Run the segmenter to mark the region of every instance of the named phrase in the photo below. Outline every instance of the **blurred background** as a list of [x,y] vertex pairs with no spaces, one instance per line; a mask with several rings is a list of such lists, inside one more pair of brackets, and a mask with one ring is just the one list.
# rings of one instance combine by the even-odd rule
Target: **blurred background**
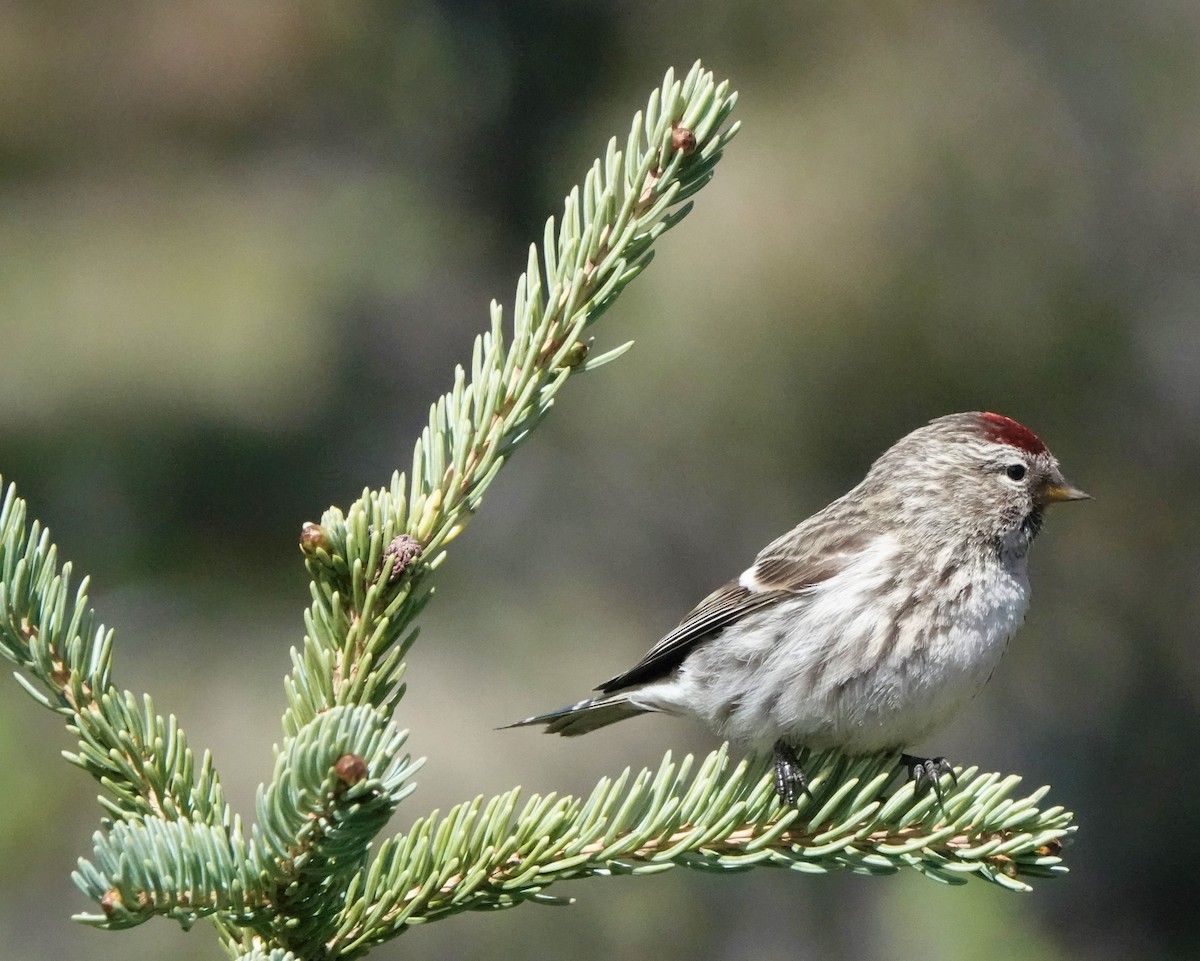
[[[417,430],[485,322],[490,297],[508,304],[528,246],[612,134],[621,134],[669,65],[684,70],[698,57],[740,91],[741,132],[685,225],[662,240],[656,262],[595,329],[598,348],[639,341],[621,362],[569,385],[551,418],[503,473],[468,534],[455,543],[413,654],[399,721],[428,762],[393,829],[432,809],[509,787],[584,792],[602,775],[715,744],[701,729],[669,718],[637,719],[574,742],[494,726],[571,700],[633,661],[704,593],[745,567],[759,547],[855,483],[872,459],[900,435],[942,412],[992,408],[1033,426],[1095,501],[1054,511],[1033,557],[1033,611],[989,688],[928,751],[1055,786],[1049,800],[1075,810],[1082,829],[1067,854],[1072,873],[1021,897],[981,882],[950,889],[916,876],[816,878],[766,870],[725,879],[686,873],[563,884],[576,906],[463,916],[409,932],[378,958],[759,959],[1185,959],[1200,953],[1193,801],[1199,791],[1196,628],[1200,594],[1200,5],[1182,2],[685,2],[136,0],[115,6],[2,0],[0,36],[0,466],[93,586],[92,602],[117,632],[117,680],[180,718],[196,748],[211,747],[234,807],[251,818],[255,785],[269,774],[291,645],[301,642],[307,587],[297,543],[301,525],[406,465]],[[0,924],[7,958],[221,958],[204,926],[189,936],[163,922],[115,936],[72,924],[69,913],[90,909],[68,878],[100,820],[92,782],[55,756],[73,745],[58,720],[4,681],[0,705]]]

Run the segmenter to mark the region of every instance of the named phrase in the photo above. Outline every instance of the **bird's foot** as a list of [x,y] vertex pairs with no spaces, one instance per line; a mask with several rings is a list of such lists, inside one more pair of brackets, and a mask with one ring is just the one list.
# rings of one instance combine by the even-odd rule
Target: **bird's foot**
[[775,743],[773,750],[774,772],[774,784],[776,793],[786,807],[795,807],[802,795],[812,798],[806,779],[794,748],[780,740]]
[[927,790],[932,790],[944,814],[945,808],[941,782],[942,775],[949,775],[953,784],[957,787],[957,778],[953,768],[945,757],[924,758],[901,753],[900,760],[908,769],[910,778],[914,783],[914,796],[918,796]]

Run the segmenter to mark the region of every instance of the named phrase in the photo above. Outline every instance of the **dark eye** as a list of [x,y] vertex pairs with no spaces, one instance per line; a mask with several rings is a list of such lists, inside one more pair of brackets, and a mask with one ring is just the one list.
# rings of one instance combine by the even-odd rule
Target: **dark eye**
[[1008,465],[1005,469],[1006,476],[1013,481],[1020,481],[1024,479],[1028,470],[1025,465],[1021,463],[1013,463]]

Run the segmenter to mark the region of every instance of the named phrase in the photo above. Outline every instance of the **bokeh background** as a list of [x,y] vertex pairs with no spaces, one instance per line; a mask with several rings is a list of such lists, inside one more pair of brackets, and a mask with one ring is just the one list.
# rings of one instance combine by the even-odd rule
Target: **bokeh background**
[[[1034,609],[988,690],[929,750],[1045,783],[1080,819],[1068,875],[1021,897],[981,883],[950,889],[920,878],[811,877],[764,871],[724,879],[687,873],[570,883],[575,907],[468,915],[412,931],[379,958],[732,959],[1185,959],[1200,953],[1196,631],[1200,564],[1200,5],[1180,1],[688,2],[144,0],[108,5],[2,0],[0,7],[0,464],[79,569],[94,576],[93,603],[118,633],[118,681],[178,716],[197,747],[212,746],[231,801],[248,817],[278,736],[288,647],[300,641],[307,585],[296,544],[301,524],[404,466],[426,411],[485,324],[490,297],[508,304],[527,246],[612,133],[622,133],[666,68],[701,59],[740,90],[741,133],[687,222],[661,242],[657,261],[596,328],[599,346],[639,341],[621,362],[569,385],[552,417],[498,479],[470,533],[455,543],[410,662],[410,690],[399,719],[428,763],[393,826],[470,796],[509,788],[582,791],[607,772],[714,745],[706,733],[675,719],[640,719],[573,742],[494,726],[574,698],[634,660],[700,596],[745,565],[761,545],[851,485],[890,441],[935,415],[961,409],[998,409],[1035,427],[1094,502],[1054,511],[1033,558]],[[57,721],[9,683],[0,684],[0,954],[7,958],[217,959],[214,940],[161,922],[115,936],[67,920],[87,905],[67,878],[99,821],[92,782],[56,757],[72,744]]]

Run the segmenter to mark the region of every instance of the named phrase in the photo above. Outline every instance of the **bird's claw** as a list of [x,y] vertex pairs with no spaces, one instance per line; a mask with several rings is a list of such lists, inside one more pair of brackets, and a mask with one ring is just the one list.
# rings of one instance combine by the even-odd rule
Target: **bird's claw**
[[957,786],[957,776],[949,761],[944,757],[924,758],[902,753],[900,760],[908,769],[909,775],[914,784],[914,796],[918,796],[925,791],[932,790],[941,809],[945,813],[944,799],[941,784],[942,775],[949,775],[953,784]]
[[791,808],[796,807],[802,795],[813,798],[794,748],[782,741],[776,741],[773,751],[775,792],[785,806]]

